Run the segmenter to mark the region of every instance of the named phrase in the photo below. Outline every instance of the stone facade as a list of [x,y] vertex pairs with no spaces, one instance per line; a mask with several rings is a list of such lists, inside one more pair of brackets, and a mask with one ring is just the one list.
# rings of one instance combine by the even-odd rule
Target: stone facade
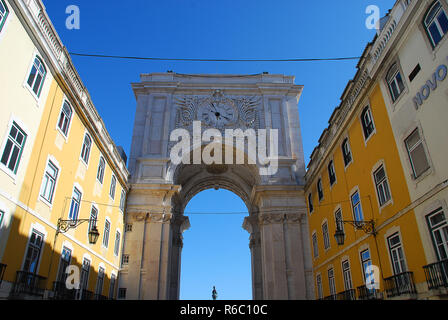
[[[133,84],[137,105],[129,166],[131,174],[131,188],[127,203],[127,224],[132,226],[132,232],[126,232],[123,254],[129,255],[129,263],[122,266],[119,288],[126,288],[126,299],[179,299],[180,266],[182,245],[182,232],[189,227],[189,218],[183,215],[184,209],[190,199],[200,191],[211,188],[225,188],[240,196],[248,208],[249,216],[245,218],[243,227],[250,233],[250,245],[252,265],[253,299],[311,299],[314,295],[306,206],[303,189],[305,170],[297,104],[303,87],[293,83],[293,77],[267,74],[251,75],[184,75],[168,72],[141,75],[141,82]],[[273,175],[261,175],[259,162],[251,165],[246,152],[244,164],[175,164],[170,159],[170,153],[173,143],[169,141],[171,132],[180,127],[191,132],[194,120],[200,120],[204,128],[214,128],[224,133],[225,129],[278,129],[278,170]],[[222,121],[206,114],[201,108],[217,104],[225,105],[220,113],[226,114]],[[190,151],[192,156],[207,146],[194,144]]]

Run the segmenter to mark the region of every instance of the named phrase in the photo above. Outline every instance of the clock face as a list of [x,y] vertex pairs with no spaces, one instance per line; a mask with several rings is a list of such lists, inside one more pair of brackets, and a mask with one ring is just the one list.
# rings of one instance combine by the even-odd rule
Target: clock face
[[233,107],[228,105],[217,102],[211,102],[202,109],[201,118],[207,125],[218,128],[221,128],[233,122],[235,117],[235,111]]

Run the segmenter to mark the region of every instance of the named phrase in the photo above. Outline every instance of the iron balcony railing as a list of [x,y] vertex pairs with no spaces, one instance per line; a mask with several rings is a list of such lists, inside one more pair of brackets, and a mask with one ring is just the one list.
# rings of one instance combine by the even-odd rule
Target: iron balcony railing
[[0,263],[0,287],[3,279],[3,278],[7,265],[2,263]]
[[93,299],[96,300],[107,300],[109,299],[105,296],[100,294],[95,294]]
[[329,295],[331,296],[324,297],[323,300],[337,300],[337,295]]
[[72,300],[76,299],[76,296],[77,290],[73,289],[69,289],[66,287],[66,283],[62,281],[56,281],[54,282],[53,283],[53,292],[54,294],[53,299],[58,300]]
[[413,272],[404,272],[399,274],[398,274],[388,278],[384,279],[385,283],[385,291],[388,297],[393,297],[402,295],[407,294],[417,294],[413,278]]
[[77,290],[76,297],[77,300],[93,300],[94,295],[93,292],[89,291],[85,289],[79,289],[81,290]]
[[382,296],[379,290],[375,289],[368,289],[365,284],[361,286],[357,287],[358,295],[358,299],[361,300],[373,300],[382,299]]
[[337,300],[356,300],[356,293],[355,289],[350,289],[345,291],[344,291],[337,294]]
[[446,259],[438,262],[423,266],[427,283],[429,289],[434,289],[442,287],[448,287],[448,259]]
[[16,279],[12,287],[11,296],[15,297],[26,294],[30,295],[39,296],[43,296],[45,290],[46,278],[35,274],[30,272],[22,271],[17,271],[16,275]]

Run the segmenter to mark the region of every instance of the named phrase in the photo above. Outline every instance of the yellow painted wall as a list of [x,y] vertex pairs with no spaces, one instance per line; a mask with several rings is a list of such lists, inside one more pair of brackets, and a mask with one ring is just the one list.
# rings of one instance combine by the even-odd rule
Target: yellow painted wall
[[[341,262],[347,258],[350,262],[353,289],[364,284],[360,255],[360,251],[368,247],[370,252],[372,264],[380,266],[377,251],[380,253],[382,277],[386,278],[393,275],[387,242],[387,238],[393,230],[400,230],[401,241],[409,271],[414,272],[414,279],[416,283],[425,281],[422,266],[426,264],[413,210],[407,211],[399,218],[389,223],[385,223],[407,207],[411,202],[404,175],[382,94],[378,85],[375,85],[366,101],[358,107],[342,134],[336,137],[337,141],[332,147],[328,157],[323,159],[318,170],[319,174],[313,175],[307,183],[306,190],[306,196],[312,191],[314,210],[310,217],[310,237],[315,230],[318,238],[319,258],[313,259],[314,275],[321,273],[324,297],[330,295],[327,272],[331,265],[335,266],[334,270],[337,293],[344,291]],[[336,228],[334,214],[338,206],[342,208],[343,220],[354,220],[350,200],[356,186],[360,192],[364,220],[374,219],[378,230],[376,240],[371,236],[353,246],[352,244],[366,235],[362,230],[357,231],[350,224],[344,224],[344,229],[346,236],[344,246],[337,246],[334,236]],[[392,199],[388,204],[380,208],[373,176],[374,169],[381,160],[384,164]],[[366,142],[364,136],[360,116],[363,109],[368,103],[370,106],[375,127],[375,131]],[[342,154],[341,145],[345,137],[349,139],[353,161],[345,168]],[[328,220],[330,247],[326,252],[323,245],[322,222]],[[336,182],[331,188],[326,165],[333,159],[336,173]],[[322,180],[324,199],[319,203],[317,192],[317,181],[320,176]],[[384,282],[379,289],[384,291]]]
[[[53,81],[50,90],[28,168],[19,200],[22,206],[17,208],[2,263],[8,264],[4,280],[14,282],[16,271],[21,269],[25,254],[29,234],[33,224],[40,223],[47,233],[45,237],[45,245],[41,254],[40,266],[37,274],[49,278],[48,289],[50,289],[58,270],[60,255],[64,241],[70,242],[73,247],[72,256],[72,264],[77,264],[80,268],[84,254],[89,254],[91,258],[91,270],[89,280],[89,290],[94,292],[99,264],[104,263],[106,272],[106,276],[103,287],[103,295],[108,296],[109,280],[113,271],[117,276],[120,263],[121,249],[118,255],[114,254],[115,235],[117,228],[121,235],[120,244],[121,248],[124,230],[123,226],[124,220],[123,214],[119,208],[121,192],[126,186],[126,181],[120,181],[119,175],[115,174],[117,181],[114,201],[109,195],[110,184],[113,171],[108,160],[106,152],[102,153],[99,148],[93,132],[89,132],[93,140],[87,167],[80,159],[81,150],[86,130],[86,124],[75,109],[73,101],[68,100],[74,112],[72,118],[67,140],[57,128],[57,124],[65,96],[63,91],[57,82]],[[82,188],[82,201],[78,217],[80,219],[90,219],[91,202],[97,203],[98,213],[97,227],[100,235],[96,245],[90,245],[87,238],[88,223],[86,222],[64,234],[59,234],[52,254],[53,244],[58,218],[68,219],[70,200],[75,182]],[[49,154],[55,159],[59,168],[58,178],[51,206],[40,199],[41,186]],[[102,186],[96,179],[99,160],[101,153],[106,161],[106,168]],[[106,215],[110,220],[111,224],[108,248],[102,246]],[[53,257],[50,271],[50,257]]]

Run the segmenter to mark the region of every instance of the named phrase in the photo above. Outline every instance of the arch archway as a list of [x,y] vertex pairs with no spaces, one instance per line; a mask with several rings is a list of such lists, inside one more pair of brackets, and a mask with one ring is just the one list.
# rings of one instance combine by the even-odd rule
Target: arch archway
[[[184,214],[185,206],[194,195],[208,188],[221,188],[229,190],[241,197],[248,209],[249,215],[244,219],[243,228],[249,232],[252,269],[252,290],[254,299],[310,299],[314,296],[307,216],[303,188],[305,170],[301,144],[297,105],[302,87],[293,84],[292,77],[273,75],[236,76],[232,75],[180,75],[174,74],[142,75],[142,82],[132,85],[137,99],[137,109],[129,167],[131,174],[131,190],[128,196],[126,222],[132,225],[132,232],[126,232],[124,254],[129,254],[129,265],[123,266],[120,276],[120,287],[127,288],[127,299],[178,299],[180,282],[180,259],[183,245],[182,234],[189,226],[189,219]],[[220,164],[207,164],[203,162],[196,164],[174,164],[170,159],[172,144],[169,133],[180,127],[195,135],[193,121],[199,120],[206,125],[211,125],[207,118],[201,120],[202,110],[209,105],[216,107],[219,102],[225,108],[230,122],[213,122],[222,131],[227,128],[260,130],[268,128],[278,131],[278,140],[275,146],[280,154],[274,155],[279,169],[269,175],[261,175],[262,165],[248,161],[248,152],[243,153],[245,161]],[[189,149],[190,154],[204,146]],[[220,113],[215,111],[217,119]]]

